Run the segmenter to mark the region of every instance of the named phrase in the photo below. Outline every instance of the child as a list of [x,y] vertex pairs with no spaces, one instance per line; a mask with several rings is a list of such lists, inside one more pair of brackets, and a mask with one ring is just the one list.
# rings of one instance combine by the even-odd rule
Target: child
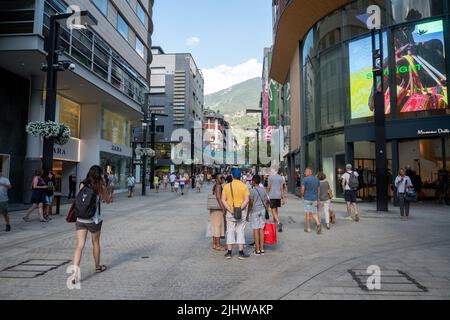
[[255,244],[255,255],[259,256],[263,256],[265,254],[264,247],[264,228],[265,226],[267,207],[264,205],[268,198],[265,188],[260,186],[261,181],[261,177],[258,175],[253,176],[251,183],[252,187],[250,191],[250,201],[248,210],[251,212],[252,226],[254,236]]

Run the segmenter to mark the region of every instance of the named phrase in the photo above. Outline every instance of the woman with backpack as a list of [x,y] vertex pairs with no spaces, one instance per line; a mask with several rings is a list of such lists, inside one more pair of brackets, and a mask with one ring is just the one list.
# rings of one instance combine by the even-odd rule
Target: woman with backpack
[[27,212],[23,219],[25,222],[29,222],[29,217],[36,208],[39,208],[39,214],[40,222],[49,222],[49,220],[45,219],[44,213],[44,209],[45,199],[47,187],[43,178],[43,172],[40,170],[36,170],[35,175],[33,179],[32,186],[32,195],[31,200],[32,206]]
[[111,201],[103,175],[103,169],[99,166],[93,166],[90,169],[85,180],[80,184],[80,191],[75,202],[75,213],[77,217],[76,226],[77,245],[74,253],[73,260],[74,271],[72,281],[74,285],[79,279],[79,269],[81,258],[85,245],[88,231],[92,237],[94,261],[95,261],[95,272],[100,273],[107,270],[106,266],[100,264],[100,237],[103,220],[101,214],[101,202],[111,203]]

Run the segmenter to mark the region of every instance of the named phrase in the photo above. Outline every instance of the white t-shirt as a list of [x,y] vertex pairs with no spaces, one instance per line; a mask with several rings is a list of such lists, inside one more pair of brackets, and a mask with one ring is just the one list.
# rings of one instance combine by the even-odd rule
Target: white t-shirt
[[397,176],[395,180],[395,185],[397,188],[398,193],[405,193],[406,186],[407,187],[411,187],[412,185],[411,179],[407,176],[404,177],[402,182],[402,177],[398,176]]
[[343,174],[343,179],[345,179],[345,189],[343,190],[351,190],[350,186],[349,185],[349,180],[352,173],[357,177],[359,177],[359,174],[355,171],[347,171],[347,172]]
[[2,184],[0,187],[0,202],[7,202],[8,200],[8,188],[3,185],[10,185],[10,182],[8,178],[4,177],[0,177],[0,184]]
[[175,182],[176,178],[176,176],[172,174],[171,176],[170,174],[170,182],[173,183]]

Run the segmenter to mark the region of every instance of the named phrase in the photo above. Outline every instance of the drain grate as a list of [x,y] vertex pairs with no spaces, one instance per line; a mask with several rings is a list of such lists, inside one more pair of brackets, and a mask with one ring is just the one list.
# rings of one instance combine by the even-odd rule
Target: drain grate
[[15,265],[7,267],[0,271],[0,278],[11,279],[33,279],[42,276],[51,271],[59,268],[71,262],[71,260],[61,259],[30,259]]
[[428,289],[404,271],[398,270],[381,270],[381,289],[377,290],[369,290],[367,286],[367,280],[369,276],[366,272],[366,270],[360,269],[352,269],[348,271],[354,280],[363,291],[370,292],[386,292],[409,293],[423,293],[428,292]]

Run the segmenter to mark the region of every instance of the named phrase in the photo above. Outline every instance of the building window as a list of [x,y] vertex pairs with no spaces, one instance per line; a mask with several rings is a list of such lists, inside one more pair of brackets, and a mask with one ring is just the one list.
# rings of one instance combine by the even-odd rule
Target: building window
[[138,2],[137,1],[136,8],[136,13],[138,17],[141,21],[141,22],[145,24],[145,15],[146,17],[145,11],[141,4]]
[[80,138],[80,109],[81,109],[80,105],[68,99],[62,97],[58,97],[60,108],[60,113],[59,122],[66,124],[70,128],[71,132],[71,136],[75,138]]
[[156,126],[156,132],[159,133],[164,133],[165,131],[165,127],[163,125],[160,125]]
[[442,0],[423,0],[419,1],[415,0],[390,0],[391,4],[393,23],[399,23],[418,20],[425,18],[442,15],[444,12],[444,5]]
[[108,0],[91,0],[98,9],[105,15],[107,15],[108,11]]
[[115,144],[119,144],[129,146],[130,144],[130,123],[122,116],[116,113],[114,113],[106,109],[103,109],[102,116],[102,139],[111,142]]
[[126,39],[128,40],[129,36],[129,27],[127,23],[124,19],[120,14],[118,14],[117,19],[117,29],[122,36]]
[[136,38],[136,52],[143,58],[145,58],[145,49],[144,45],[141,40],[137,37]]

